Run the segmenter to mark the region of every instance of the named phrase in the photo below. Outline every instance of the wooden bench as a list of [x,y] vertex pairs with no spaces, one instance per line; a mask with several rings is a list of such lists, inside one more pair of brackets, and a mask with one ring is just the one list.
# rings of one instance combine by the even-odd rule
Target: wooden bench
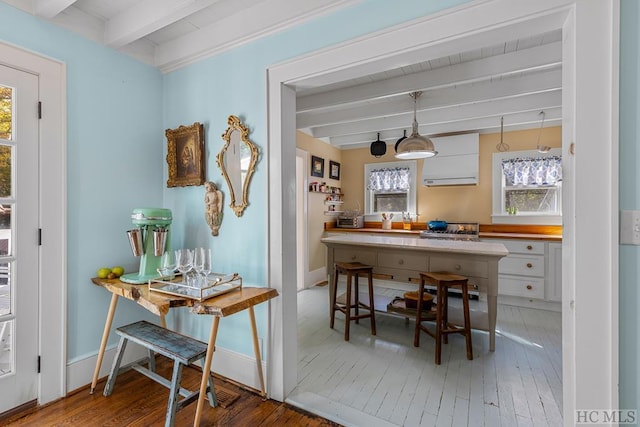
[[[122,337],[119,342],[116,356],[104,390],[104,396],[109,396],[113,391],[117,375],[125,370],[133,369],[170,389],[165,423],[166,427],[174,426],[176,412],[195,400],[199,397],[200,391],[192,392],[180,387],[182,372],[183,367],[191,364],[205,357],[207,349],[207,344],[190,337],[183,335],[145,321],[140,321],[119,328],[115,331]],[[124,367],[120,367],[126,344],[130,340],[148,349],[149,353],[148,359],[144,359]],[[172,380],[169,381],[155,372],[155,352],[173,360],[174,364]],[[212,377],[209,373],[209,386],[206,391],[211,407],[218,406]],[[141,366],[144,361],[148,361],[148,368]],[[179,395],[183,396],[183,400],[179,400]]]

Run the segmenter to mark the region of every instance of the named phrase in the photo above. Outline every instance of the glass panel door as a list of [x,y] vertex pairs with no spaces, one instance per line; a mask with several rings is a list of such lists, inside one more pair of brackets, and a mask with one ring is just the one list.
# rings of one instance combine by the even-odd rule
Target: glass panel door
[[38,368],[39,246],[37,234],[39,224],[38,143],[38,77],[29,73],[0,65],[0,397],[0,413],[36,399],[38,394]]

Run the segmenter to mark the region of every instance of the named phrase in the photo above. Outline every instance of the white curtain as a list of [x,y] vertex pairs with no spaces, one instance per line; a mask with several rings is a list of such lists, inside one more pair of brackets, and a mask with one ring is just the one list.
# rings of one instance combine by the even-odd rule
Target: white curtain
[[507,186],[550,186],[557,185],[562,179],[562,164],[561,157],[557,156],[549,157],[525,158],[515,158],[502,161],[502,167]]
[[367,188],[378,192],[405,192],[409,191],[410,185],[410,168],[383,168],[381,169],[375,169],[370,172]]

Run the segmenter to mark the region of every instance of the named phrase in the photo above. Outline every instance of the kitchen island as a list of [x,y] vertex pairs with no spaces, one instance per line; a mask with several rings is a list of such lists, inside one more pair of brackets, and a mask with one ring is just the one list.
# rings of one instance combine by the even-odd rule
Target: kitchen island
[[[360,262],[374,267],[374,277],[382,279],[416,284],[420,282],[419,273],[430,271],[449,271],[468,277],[469,283],[475,286],[487,302],[487,325],[479,328],[488,330],[490,337],[490,350],[495,351],[495,330],[497,310],[498,282],[498,261],[510,253],[502,243],[471,241],[434,240],[415,237],[405,237],[351,233],[345,233],[322,238],[321,240],[328,248],[327,267],[330,283],[332,283],[334,274],[333,266],[335,262]],[[473,324],[474,329],[480,327]]]

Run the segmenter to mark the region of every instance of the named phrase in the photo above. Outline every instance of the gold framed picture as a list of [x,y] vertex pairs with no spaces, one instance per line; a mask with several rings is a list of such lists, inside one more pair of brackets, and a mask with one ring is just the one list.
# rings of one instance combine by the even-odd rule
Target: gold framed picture
[[204,135],[204,126],[197,121],[193,125],[187,126],[182,125],[175,129],[166,129],[165,134],[167,139],[168,147],[167,155],[166,159],[168,164],[168,175],[167,186],[171,187],[199,185],[203,185],[205,181]]

